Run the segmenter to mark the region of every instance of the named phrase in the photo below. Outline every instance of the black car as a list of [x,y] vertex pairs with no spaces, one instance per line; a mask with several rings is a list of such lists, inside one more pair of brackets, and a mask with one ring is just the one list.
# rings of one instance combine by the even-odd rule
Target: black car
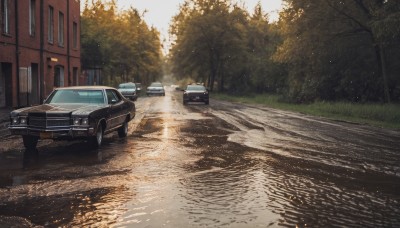
[[28,149],[35,149],[39,139],[65,139],[69,140],[74,139],[86,139],[96,148],[100,146],[104,135],[116,130],[120,137],[126,137],[128,130],[128,122],[134,118],[135,114],[135,104],[125,98],[114,88],[102,86],[85,86],[80,87],[68,87],[55,89],[49,96],[42,105],[24,108],[15,110],[10,113],[10,122],[9,129],[13,135],[22,135],[24,146]]
[[189,102],[204,102],[207,106],[209,103],[209,93],[207,89],[202,85],[188,85],[183,94],[183,104],[185,105]]

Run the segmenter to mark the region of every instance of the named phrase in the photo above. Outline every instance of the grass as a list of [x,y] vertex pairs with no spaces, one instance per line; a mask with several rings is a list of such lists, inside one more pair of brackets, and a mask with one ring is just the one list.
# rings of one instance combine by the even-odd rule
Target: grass
[[373,103],[369,104],[361,104],[345,102],[317,102],[309,104],[294,104],[281,101],[280,97],[276,95],[269,95],[263,94],[251,96],[234,96],[218,93],[220,94],[213,94],[212,97],[217,99],[235,102],[253,104],[261,104],[273,108],[298,112],[311,115],[329,118],[331,119],[366,124],[386,128],[400,130],[400,104],[377,104]]

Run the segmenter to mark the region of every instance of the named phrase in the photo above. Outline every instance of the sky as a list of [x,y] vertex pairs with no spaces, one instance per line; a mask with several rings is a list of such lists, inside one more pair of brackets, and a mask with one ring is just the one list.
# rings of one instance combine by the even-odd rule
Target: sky
[[[132,6],[142,12],[145,10],[147,11],[144,18],[148,25],[156,27],[160,31],[163,38],[167,38],[168,31],[170,22],[172,17],[178,13],[179,8],[179,4],[183,4],[184,0],[117,0],[117,3],[119,10],[123,10],[128,9]],[[260,2],[265,12],[269,14],[272,20],[276,20],[278,16],[278,12],[282,6],[282,0],[242,0],[249,11],[253,12],[254,8],[258,2]]]

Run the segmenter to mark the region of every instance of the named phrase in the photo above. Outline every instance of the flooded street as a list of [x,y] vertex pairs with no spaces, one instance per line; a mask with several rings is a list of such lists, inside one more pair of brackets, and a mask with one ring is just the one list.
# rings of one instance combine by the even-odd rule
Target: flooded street
[[11,149],[0,150],[0,227],[15,225],[24,227],[258,227],[400,227],[400,132],[341,122],[336,122],[268,108],[211,100],[210,105],[194,104],[183,106],[181,92],[169,90],[165,97],[140,97],[136,103],[137,115],[130,124],[129,137],[121,139],[115,134],[108,135],[100,149],[92,150],[83,142],[39,142],[38,154],[25,153],[20,139],[16,137],[1,139],[0,146],[15,143]]

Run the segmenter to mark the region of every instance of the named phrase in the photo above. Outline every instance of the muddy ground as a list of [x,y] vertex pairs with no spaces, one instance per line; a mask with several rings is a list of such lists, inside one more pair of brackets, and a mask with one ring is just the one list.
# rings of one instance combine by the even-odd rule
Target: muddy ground
[[109,227],[292,227],[400,227],[400,132],[349,123],[331,121],[295,113],[276,110],[261,106],[251,106],[211,100],[210,105],[194,104],[183,106],[180,92],[168,90],[166,97],[140,97],[136,103],[138,111],[136,118],[130,123],[129,137],[120,140],[116,134],[108,135],[100,149],[92,151],[84,141],[68,142],[43,141],[39,143],[38,154],[26,153],[19,137],[10,137],[0,140],[0,226],[17,225],[21,227],[70,227],[74,226]]

